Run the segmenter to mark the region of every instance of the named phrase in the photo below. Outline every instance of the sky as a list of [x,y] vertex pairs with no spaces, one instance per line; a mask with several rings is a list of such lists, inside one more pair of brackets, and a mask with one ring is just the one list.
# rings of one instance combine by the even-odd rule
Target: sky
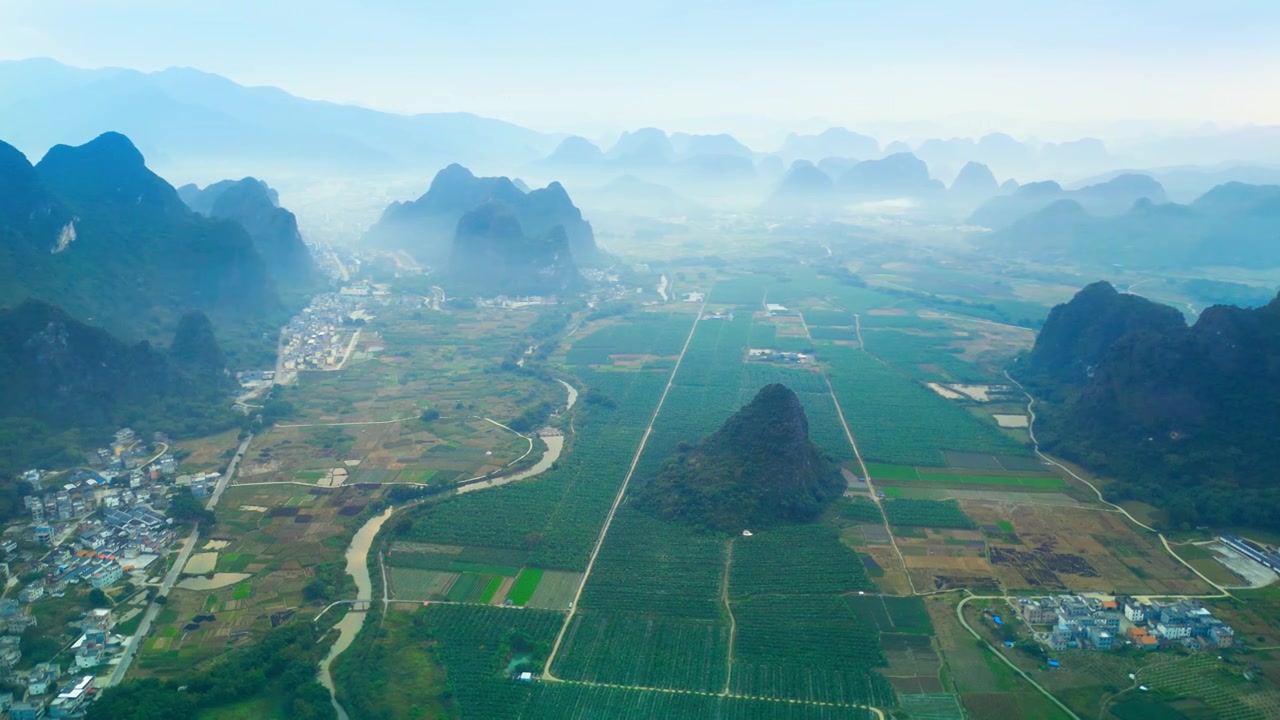
[[695,132],[733,132],[744,138],[841,124],[868,131],[916,128],[919,134],[974,134],[996,129],[1045,138],[1114,134],[1134,129],[1280,123],[1280,3],[1270,0],[1195,2],[1183,0],[1074,0],[1070,2],[982,0],[657,0],[630,2],[571,0],[363,0],[0,0],[0,59],[47,57],[81,67],[118,66],[150,71],[181,65],[224,75],[241,84],[276,86],[301,96],[400,112],[468,111],[544,130],[596,135],[649,125]]

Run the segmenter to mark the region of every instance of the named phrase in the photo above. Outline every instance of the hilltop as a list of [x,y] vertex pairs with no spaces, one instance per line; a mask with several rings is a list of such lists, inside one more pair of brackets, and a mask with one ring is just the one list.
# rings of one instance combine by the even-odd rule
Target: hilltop
[[526,192],[507,177],[477,177],[462,165],[452,164],[437,173],[427,192],[414,201],[392,203],[365,236],[365,242],[374,246],[408,251],[427,263],[444,263],[449,256],[463,216],[487,204],[496,204],[504,207],[517,219],[523,230],[533,236],[543,236],[558,226],[565,235],[575,262],[586,265],[602,261],[603,255],[596,245],[593,230],[560,183],[554,182],[543,188]]
[[202,189],[193,184],[182,186],[177,191],[180,197],[190,208],[207,217],[231,220],[240,224],[248,233],[259,253],[282,289],[303,292],[314,289],[319,280],[315,263],[298,229],[297,219],[293,213],[279,205],[278,194],[263,181],[250,177],[238,181],[224,180]]
[[698,445],[668,461],[654,481],[638,493],[637,501],[641,507],[662,517],[727,532],[814,520],[827,502],[839,496],[845,484],[837,467],[809,440],[809,424],[797,394],[782,384],[773,384],[762,388],[753,400],[728,419],[717,432],[703,439]]
[[172,335],[182,314],[190,309],[205,312],[230,331],[220,339],[238,365],[247,366],[274,357],[274,331],[286,316],[270,271],[245,230],[236,223],[202,217],[185,206],[172,186],[148,169],[143,157],[129,139],[117,133],[106,133],[80,147],[56,146],[34,167],[10,145],[0,145],[0,262],[0,273],[7,279],[0,287],[0,305],[15,305],[30,297],[57,304],[73,317],[80,318],[125,339],[163,341]]
[[1051,312],[1031,354],[1026,380],[1041,398],[1049,399],[1038,434],[1049,450],[1117,480],[1106,488],[1114,500],[1138,499],[1166,510],[1169,526],[1238,525],[1278,529],[1280,524],[1272,510],[1280,498],[1272,470],[1280,457],[1274,438],[1280,415],[1275,399],[1280,396],[1280,298],[1254,310],[1220,305],[1206,309],[1189,328],[1175,310],[1097,282]]

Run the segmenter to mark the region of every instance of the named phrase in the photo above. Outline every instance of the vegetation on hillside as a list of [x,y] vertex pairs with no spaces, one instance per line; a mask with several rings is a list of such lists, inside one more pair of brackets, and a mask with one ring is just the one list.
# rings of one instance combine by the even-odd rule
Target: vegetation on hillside
[[638,505],[666,519],[677,519],[714,530],[734,532],[746,529],[815,519],[827,502],[839,496],[845,486],[838,469],[809,439],[809,430],[802,403],[793,391],[779,383],[762,388],[753,400],[727,420],[720,430],[668,461],[654,481],[637,492]]
[[1273,434],[1280,421],[1275,399],[1280,396],[1280,299],[1254,310],[1222,305],[1207,309],[1190,328],[1176,311],[1100,283],[1085,288],[1069,303],[1054,309],[1020,373],[1039,396],[1049,400],[1037,433],[1047,449],[1118,480],[1107,488],[1112,500],[1139,499],[1165,509],[1169,525],[1176,527],[1245,525],[1262,528],[1280,529],[1280,520],[1272,510],[1280,500],[1273,471],[1280,456]]

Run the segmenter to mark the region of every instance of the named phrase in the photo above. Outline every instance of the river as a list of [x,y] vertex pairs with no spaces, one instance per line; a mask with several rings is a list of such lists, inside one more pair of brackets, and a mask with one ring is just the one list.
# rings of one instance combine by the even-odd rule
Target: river
[[[367,556],[374,540],[384,524],[396,509],[389,506],[381,515],[371,518],[355,534],[345,554],[347,574],[353,578],[357,586],[357,600],[372,602],[372,585],[367,563]],[[319,681],[331,693],[331,700],[340,720],[348,720],[348,716],[336,700],[330,667],[335,658],[349,647],[362,627],[368,611],[350,611],[335,626],[339,634],[337,639],[319,666]]]
[[[355,534],[345,554],[347,574],[353,578],[357,587],[357,601],[372,602],[372,584],[368,569],[368,553],[376,537],[385,523],[397,508],[389,507],[381,515],[371,518]],[[319,666],[318,681],[331,693],[331,701],[340,720],[349,720],[349,716],[336,700],[331,668],[333,661],[350,646],[361,629],[367,616],[367,611],[350,611],[335,626],[339,636]],[[520,472],[457,488],[458,494],[501,485],[533,477],[549,469],[559,457],[563,449],[564,437],[558,433],[540,436],[548,449],[535,465]],[[566,410],[573,407],[578,397],[578,391],[564,380],[556,380],[566,388],[568,394]]]

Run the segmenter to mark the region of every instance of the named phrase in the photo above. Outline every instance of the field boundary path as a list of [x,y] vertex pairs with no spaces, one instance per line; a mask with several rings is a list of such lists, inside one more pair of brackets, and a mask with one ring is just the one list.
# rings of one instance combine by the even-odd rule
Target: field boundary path
[[647,444],[653,427],[672,386],[681,364],[701,319],[706,306],[705,298],[694,320],[666,384],[642,436],[627,473],[608,513],[591,553],[585,570],[576,590],[568,612],[545,663],[543,679],[552,682],[561,682],[559,678],[555,677],[552,671],[554,662],[570,625],[576,613],[582,591],[589,578],[608,531],[625,494],[635,470]]
[[729,696],[731,684],[736,633],[736,619],[733,613],[729,593],[730,577],[733,559],[733,550],[735,538],[730,537],[726,543],[725,561],[721,585],[721,600],[729,620],[729,633],[726,657],[726,678],[722,696]]
[[[880,498],[877,494],[873,484],[873,480],[861,455],[853,435],[845,417],[839,399],[836,395],[827,373],[823,369],[821,373],[836,410],[840,423],[861,470],[861,476],[866,484],[870,498],[881,512],[885,529],[895,553],[898,557],[913,596],[919,594],[910,575],[904,556],[897,543]],[[855,324],[860,351],[882,363],[884,362],[867,351],[861,337],[859,315],[854,312]],[[803,313],[798,313],[807,336],[812,339],[809,333],[809,327],[803,317]]]
[[808,700],[733,693],[720,693],[707,691],[619,684],[573,680],[556,680],[567,685],[576,685],[588,687],[599,687],[638,692],[649,692],[673,695],[693,695],[707,697],[729,698],[780,704],[816,706],[820,707],[858,709],[866,710],[876,715],[879,720],[886,720],[886,715],[879,707],[865,704],[846,703],[816,700]]
[[1233,597],[1228,589],[1209,579],[1175,552],[1163,533],[1137,519],[1126,509],[1105,499],[1102,492],[1095,484],[1076,473],[1068,467],[1041,452],[1039,444],[1034,433],[1034,425],[1037,417],[1034,408],[1036,401],[1026,388],[1009,374],[1007,369],[1004,373],[1005,377],[1022,391],[1027,400],[1028,426],[1028,435],[1032,442],[1035,454],[1045,462],[1063,471],[1092,490],[1101,503],[1124,515],[1128,520],[1158,537],[1166,551],[1176,560],[1213,588],[1219,591],[1219,595],[1185,596],[1158,596],[1162,597],[1202,597],[1206,598],[1223,597]]

